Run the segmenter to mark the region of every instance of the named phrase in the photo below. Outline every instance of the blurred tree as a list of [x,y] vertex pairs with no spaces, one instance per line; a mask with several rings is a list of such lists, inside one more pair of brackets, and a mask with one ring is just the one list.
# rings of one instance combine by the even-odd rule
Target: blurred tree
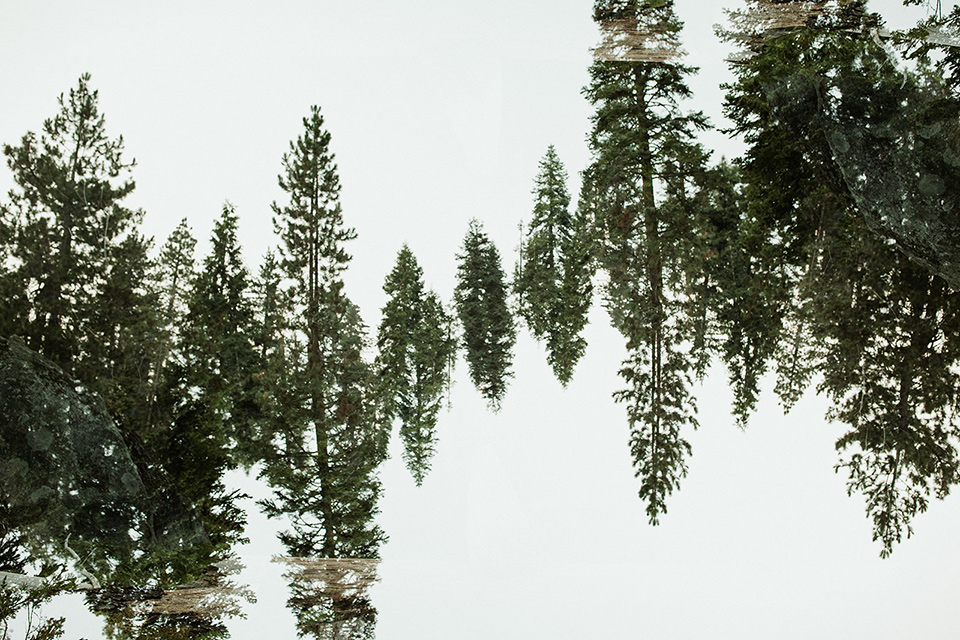
[[375,637],[375,629],[378,613],[368,595],[368,590],[377,580],[376,572],[378,561],[373,559],[275,558],[275,561],[283,563],[289,569],[283,573],[290,585],[292,595],[288,600],[288,607],[296,614],[298,634],[326,640],[369,640]]

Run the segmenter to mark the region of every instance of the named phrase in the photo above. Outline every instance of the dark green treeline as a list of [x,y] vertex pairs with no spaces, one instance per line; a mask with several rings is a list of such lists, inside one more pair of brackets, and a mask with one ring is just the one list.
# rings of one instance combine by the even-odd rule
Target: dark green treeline
[[[45,560],[95,578],[102,588],[166,589],[211,579],[243,537],[244,515],[222,478],[227,469],[257,469],[275,492],[262,509],[291,523],[281,537],[292,558],[375,559],[386,536],[375,524],[382,462],[395,424],[415,483],[424,483],[437,447],[441,411],[458,351],[464,354],[471,380],[494,411],[501,407],[509,386],[518,321],[539,341],[560,384],[569,385],[588,346],[582,334],[595,287],[626,347],[616,399],[627,408],[629,444],[648,518],[656,524],[688,469],[690,430],[697,428],[695,385],[715,360],[724,363],[734,395],[733,421],[745,428],[768,373],[786,411],[810,388],[830,399],[828,418],[843,427],[836,444],[851,493],[862,494],[884,556],[910,531],[911,519],[956,484],[958,315],[955,212],[960,166],[955,50],[936,56],[920,31],[886,40],[881,19],[858,0],[811,12],[803,3],[754,0],[732,17],[726,40],[740,48],[724,108],[748,150],[741,159],[714,161],[698,141],[707,119],[682,108],[693,69],[682,64],[682,27],[669,0],[600,0],[592,12],[605,37],[582,93],[596,108],[588,141],[592,160],[580,175],[578,202],[572,203],[565,169],[555,148],[548,147],[533,182],[532,215],[509,280],[496,247],[477,220],[470,223],[457,258],[456,287],[447,304],[430,288],[413,252],[404,245],[382,287],[388,299],[373,338],[343,286],[353,232],[340,209],[338,171],[323,116],[313,107],[280,164],[284,200],[272,205],[278,244],[252,273],[241,258],[237,212],[225,202],[211,234],[207,256],[195,256],[196,241],[186,219],[157,247],[138,230],[143,214],[123,205],[136,186],[121,137],[111,138],[88,75],[59,100],[58,113],[3,151],[16,187],[0,203],[0,334],[13,361],[59,368],[102,402],[106,423],[93,426],[110,448],[75,440],[103,477],[73,494],[50,478],[80,478],[52,443],[79,436],[52,421],[25,433],[8,420],[0,441],[6,465],[0,507],[0,570],[20,572]],[[9,409],[27,415],[67,388],[38,373],[35,390]],[[119,591],[94,600],[105,617],[124,610],[135,596]],[[957,10],[922,27],[957,28]],[[116,621],[117,637],[148,633]],[[890,47],[897,47],[917,64],[899,66]],[[70,406],[89,407],[92,400],[70,396]],[[324,603],[329,613],[351,607]]]

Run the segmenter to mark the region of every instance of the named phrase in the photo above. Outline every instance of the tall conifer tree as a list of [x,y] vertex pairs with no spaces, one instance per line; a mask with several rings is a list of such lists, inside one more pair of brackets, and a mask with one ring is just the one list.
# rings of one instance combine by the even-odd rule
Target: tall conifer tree
[[190,294],[183,347],[187,386],[201,389],[200,397],[196,398],[219,426],[217,430],[230,443],[238,462],[253,463],[245,452],[254,438],[253,423],[256,417],[255,376],[261,368],[254,342],[254,312],[250,297],[251,277],[243,261],[237,236],[239,219],[232,205],[226,203],[213,228],[210,254],[204,258],[202,269],[193,282]]
[[590,142],[594,160],[584,174],[585,190],[597,220],[599,264],[609,276],[603,295],[614,326],[626,337],[628,354],[620,373],[629,386],[614,396],[629,406],[630,446],[650,522],[655,524],[666,508],[666,499],[686,473],[686,460],[691,451],[683,430],[698,426],[690,387],[698,356],[687,345],[701,345],[688,312],[704,254],[697,216],[689,194],[705,171],[706,155],[693,140],[694,131],[706,126],[702,113],[682,113],[678,102],[691,94],[684,78],[695,70],[680,64],[678,35],[682,25],[674,13],[672,0],[597,0],[593,16],[607,37],[597,52],[598,60],[590,67],[591,83],[583,91],[596,108]]
[[342,274],[351,258],[343,246],[356,235],[353,229],[345,226],[339,200],[340,185],[330,139],[318,106],[303,121],[304,130],[283,157],[284,172],[278,182],[289,198],[285,205],[273,204],[275,226],[281,238],[281,267],[289,283],[286,294],[289,305],[289,331],[285,332],[282,354],[290,385],[283,402],[277,404],[282,449],[265,471],[275,490],[275,499],[265,503],[269,515],[289,514],[293,519],[294,532],[282,536],[293,555],[320,555],[324,557],[375,556],[384,534],[372,522],[381,488],[375,472],[385,453],[385,439],[378,426],[371,368],[363,358],[366,331],[355,305],[345,296]]
[[535,337],[547,343],[548,359],[558,380],[565,386],[571,379],[574,366],[585,351],[586,344],[580,333],[585,325],[592,294],[589,225],[579,207],[576,215],[571,215],[569,193],[566,186],[566,172],[552,144],[542,159],[534,190],[535,202],[532,220],[527,231],[513,285],[519,300],[519,312]]

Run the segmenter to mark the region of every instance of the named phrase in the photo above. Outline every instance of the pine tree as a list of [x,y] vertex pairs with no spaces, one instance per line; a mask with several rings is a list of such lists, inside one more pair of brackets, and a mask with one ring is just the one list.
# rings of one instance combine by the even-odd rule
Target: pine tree
[[596,52],[599,59],[590,67],[591,83],[583,92],[596,107],[590,141],[594,159],[584,175],[585,189],[596,218],[599,263],[608,276],[603,296],[613,324],[626,337],[628,354],[620,373],[629,386],[613,396],[628,405],[631,451],[650,523],[656,524],[666,509],[665,500],[686,473],[686,459],[692,450],[682,431],[698,426],[690,387],[700,356],[688,347],[706,343],[695,334],[697,325],[690,316],[697,275],[701,273],[705,252],[700,231],[701,220],[692,201],[692,192],[705,171],[706,155],[693,140],[694,131],[707,126],[702,113],[682,114],[677,103],[691,94],[684,79],[695,70],[679,64],[678,35],[682,26],[673,11],[673,1],[596,1],[593,16],[607,35],[607,43]]
[[532,220],[523,245],[513,284],[514,290],[519,300],[519,311],[536,339],[547,341],[548,359],[558,380],[565,386],[572,376],[573,368],[585,350],[586,344],[580,334],[585,324],[592,293],[589,248],[589,226],[583,216],[572,216],[569,211],[570,196],[566,186],[566,172],[551,144],[540,164],[540,172],[536,179],[534,193],[536,197]]
[[[179,302],[164,295],[184,286],[180,266],[171,284],[159,282],[170,274],[148,258],[152,242],[136,230],[143,212],[126,209],[120,202],[135,188],[129,173],[134,163],[123,160],[123,138],[110,139],[87,75],[82,76],[77,87],[60,98],[60,113],[45,122],[40,137],[28,132],[19,145],[3,147],[16,186],[2,212],[0,228],[6,256],[0,275],[0,292],[12,313],[1,321],[5,329],[22,334],[25,340],[104,400],[144,485],[120,526],[124,549],[91,548],[91,561],[116,580],[146,571],[155,579],[185,574],[191,559],[209,563],[211,555],[238,538],[243,518],[229,501],[210,507],[224,496],[208,491],[223,471],[208,454],[208,431],[202,432],[169,412],[158,411],[158,394],[166,392],[162,365],[173,344],[170,331]],[[83,512],[76,517],[90,523],[117,520],[121,510],[108,508],[100,521]],[[183,553],[174,570],[169,563],[172,548]],[[190,429],[197,440],[176,439]]]
[[5,320],[6,330],[21,333],[28,344],[71,372],[87,357],[82,343],[87,321],[101,303],[95,296],[114,258],[114,249],[141,220],[142,214],[123,207],[120,202],[135,189],[129,174],[133,163],[123,159],[123,138],[110,139],[106,131],[105,119],[98,109],[98,93],[89,87],[90,76],[85,74],[68,94],[59,96],[59,114],[44,122],[41,136],[28,132],[17,146],[6,145],[2,148],[16,185],[4,210],[6,233],[14,236],[8,245],[10,269],[4,274],[4,289],[16,316]]
[[499,253],[477,220],[471,220],[458,260],[457,284],[455,290],[455,305],[462,329],[463,344],[472,382],[487,400],[492,410],[498,411],[511,377],[512,351],[516,338],[515,324],[507,302],[507,287]]
[[130,173],[134,163],[124,160],[122,137],[110,138],[98,106],[98,93],[89,86],[90,76],[85,74],[68,94],[59,96],[59,113],[44,122],[41,136],[28,132],[17,146],[5,145],[3,149],[16,186],[2,212],[7,258],[0,274],[0,294],[10,313],[0,322],[6,331],[20,334],[29,346],[46,356],[102,397],[127,436],[145,429],[150,420],[151,377],[160,350],[157,293],[150,288],[152,266],[148,254],[152,241],[138,233],[137,227],[144,213],[125,208],[121,201],[135,189]]
[[291,283],[284,294],[290,306],[280,354],[289,383],[280,402],[276,403],[275,427],[279,429],[280,448],[265,471],[276,497],[264,504],[269,516],[287,514],[293,518],[293,531],[281,537],[293,555],[318,555],[329,558],[356,555],[375,556],[384,535],[372,522],[381,488],[375,472],[386,453],[386,440],[378,425],[371,367],[363,358],[366,331],[355,305],[345,296],[342,274],[351,258],[342,245],[356,236],[354,230],[345,226],[339,201],[339,179],[327,132],[319,108],[315,106],[303,121],[304,130],[283,158],[284,173],[278,181],[290,200],[285,205],[273,204],[275,225],[282,241],[280,248],[282,271]]
[[377,343],[379,355],[377,359],[384,418],[388,425],[396,418],[400,419],[400,434],[404,444],[404,459],[418,486],[422,484],[435,449],[437,420],[444,393],[449,388],[448,365],[455,354],[456,343],[451,334],[452,319],[447,314],[438,296],[425,288],[422,271],[409,247],[405,244],[398,254],[396,265],[386,278],[383,288],[389,298],[384,308]]

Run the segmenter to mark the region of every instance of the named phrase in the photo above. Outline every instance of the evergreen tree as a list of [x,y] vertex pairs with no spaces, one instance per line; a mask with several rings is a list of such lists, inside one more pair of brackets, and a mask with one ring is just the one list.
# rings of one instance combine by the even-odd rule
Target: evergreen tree
[[436,442],[436,424],[444,393],[449,386],[448,365],[455,354],[456,342],[451,336],[451,320],[435,292],[425,290],[422,271],[410,249],[405,244],[398,254],[396,265],[386,278],[383,288],[390,298],[383,308],[377,343],[379,354],[377,360],[384,419],[389,425],[395,417],[401,421],[400,434],[404,444],[404,460],[419,487],[428,471]]
[[164,339],[164,355],[158,368],[162,370],[162,365],[171,348],[182,339],[180,329],[188,313],[189,290],[196,277],[195,250],[197,243],[185,217],[173,231],[161,248],[157,262],[157,290],[160,300],[160,316]]
[[457,256],[459,262],[455,295],[455,303],[463,334],[463,345],[472,381],[494,411],[498,411],[511,377],[512,351],[516,338],[516,330],[513,318],[507,304],[507,287],[498,251],[477,220],[471,220],[461,251]]
[[259,351],[261,359],[268,360],[275,352],[278,346],[278,340],[283,324],[283,318],[284,302],[282,298],[280,266],[273,250],[268,250],[261,264],[258,276],[253,284],[256,314],[255,321],[256,332],[255,343]]
[[148,254],[152,241],[132,231],[110,251],[111,257],[94,291],[97,303],[91,306],[88,315],[79,323],[81,354],[73,368],[73,374],[93,391],[101,395],[110,409],[127,431],[143,431],[149,425],[149,410],[152,391],[151,373],[160,355],[160,338],[157,295],[149,285],[152,267]]
[[184,369],[180,373],[185,389],[200,388],[199,397],[191,397],[189,392],[182,394],[184,399],[204,407],[218,424],[218,429],[229,442],[237,462],[253,463],[246,451],[255,438],[254,425],[257,415],[255,377],[261,366],[254,342],[255,325],[253,308],[249,298],[251,285],[249,272],[243,262],[237,237],[238,219],[233,207],[227,202],[213,228],[210,254],[203,260],[203,268],[192,283],[185,322],[185,334],[182,348]]
[[[104,531],[104,521],[115,519],[122,538],[122,550],[107,550],[93,545],[82,549],[104,578],[117,579],[147,570],[157,581],[184,574],[192,560],[207,561],[239,537],[243,517],[228,498],[209,489],[217,483],[224,467],[211,458],[209,445],[219,434],[214,430],[200,431],[195,421],[180,421],[184,414],[158,410],[158,394],[170,392],[161,367],[173,345],[171,329],[179,302],[173,292],[183,287],[186,260],[172,268],[169,259],[158,267],[148,257],[151,241],[136,230],[143,212],[127,210],[120,202],[135,188],[129,173],[133,164],[123,160],[123,140],[107,136],[104,116],[99,113],[97,92],[89,88],[89,75],[82,76],[77,87],[60,98],[60,113],[45,122],[40,137],[28,132],[19,145],[3,147],[16,185],[0,216],[5,259],[0,274],[0,294],[12,313],[0,321],[6,331],[13,331],[103,399],[144,486],[119,520],[119,510],[109,509],[102,514],[80,513],[75,518],[82,528]],[[182,557],[176,569],[165,563],[175,548]],[[76,524],[70,530],[79,549],[85,546]],[[157,281],[172,275],[168,267],[176,272],[168,286]],[[192,245],[184,238],[183,254],[192,251]],[[183,437],[190,428],[195,440]]]
[[0,294],[6,313],[0,323],[4,332],[21,335],[29,346],[49,358],[101,396],[126,432],[141,429],[148,420],[151,377],[158,351],[159,321],[155,293],[148,287],[151,265],[148,256],[151,241],[136,232],[143,212],[130,210],[120,203],[135,187],[129,172],[134,164],[123,159],[123,137],[110,138],[98,106],[98,93],[89,87],[90,75],[84,74],[74,89],[59,97],[59,113],[44,122],[41,136],[28,132],[18,146],[4,145],[3,150],[16,185],[0,213],[5,259],[0,274]]
[[247,462],[256,402],[253,380],[259,364],[252,341],[252,307],[247,299],[249,275],[242,261],[237,240],[237,215],[228,203],[213,227],[210,254],[204,258],[202,272],[194,275],[192,253],[195,242],[183,222],[173,234],[161,254],[160,272],[171,278],[158,287],[162,294],[161,314],[179,326],[175,334],[171,331],[149,431],[143,434],[143,452],[153,462],[152,503],[158,507],[154,519],[164,531],[155,561],[161,565],[168,561],[161,551],[179,546],[182,558],[176,558],[177,575],[183,575],[190,563],[208,564],[212,555],[225,552],[233,542],[240,542],[245,518],[235,502],[242,494],[226,490],[222,477],[226,469]]
[[[920,22],[915,28],[896,35],[897,42],[906,50],[908,59],[915,59],[924,64],[932,64],[942,78],[946,86],[952,93],[956,94],[960,85],[960,53],[956,45],[956,35],[960,30],[960,6],[955,5],[945,16],[938,0],[935,11],[931,11],[926,19]],[[915,5],[924,4],[923,0],[903,0],[903,5]]]
[[[879,18],[866,12],[865,2],[854,2],[772,27],[746,13],[741,23],[761,29],[739,37],[751,47],[728,91],[728,113],[750,146],[743,163],[752,237],[761,239],[762,253],[773,256],[779,281],[785,284],[785,313],[768,319],[769,334],[778,336],[779,393],[788,408],[810,384],[814,372],[823,375],[817,389],[833,401],[827,417],[845,424],[847,431],[836,444],[843,457],[837,467],[848,469],[848,490],[862,492],[884,556],[909,528],[912,516],[926,509],[929,496],[943,497],[958,480],[957,429],[955,418],[957,299],[942,280],[911,261],[896,245],[879,237],[888,233],[873,221],[895,215],[905,226],[915,210],[917,167],[927,163],[928,171],[946,172],[941,152],[937,162],[923,157],[927,149],[901,115],[914,113],[923,124],[923,109],[912,109],[924,87],[916,75],[893,67],[887,54],[872,35]],[[878,170],[872,159],[880,149],[896,168]],[[916,171],[910,180],[883,179],[883,173]],[[801,2],[785,8],[803,14]],[[866,195],[864,185],[876,185]]]
[[534,192],[536,198],[532,220],[523,245],[513,285],[519,300],[519,311],[536,339],[547,341],[548,359],[558,380],[565,386],[571,378],[575,364],[584,353],[586,344],[580,333],[585,325],[592,292],[589,247],[589,227],[583,215],[572,216],[569,211],[570,197],[566,187],[566,172],[551,144],[541,162]]
[[365,329],[355,305],[345,296],[342,274],[351,258],[342,245],[356,236],[354,230],[345,226],[339,201],[339,180],[328,133],[318,107],[313,107],[309,116],[303,119],[304,130],[283,158],[284,173],[278,182],[289,198],[287,205],[273,205],[275,225],[281,237],[281,266],[290,284],[286,292],[290,312],[280,351],[289,384],[282,401],[276,403],[277,450],[265,473],[275,491],[275,498],[265,503],[268,515],[288,514],[293,519],[293,531],[281,537],[293,555],[318,555],[329,558],[356,555],[375,556],[384,534],[372,523],[381,487],[374,472],[385,455],[386,440],[377,422],[371,366],[364,361]]
[[682,114],[677,103],[691,94],[684,78],[695,70],[678,63],[678,35],[682,27],[669,0],[597,0],[593,17],[618,47],[602,47],[590,69],[591,83],[583,91],[596,108],[590,142],[594,158],[583,177],[596,220],[599,263],[608,276],[603,296],[614,326],[626,337],[628,354],[620,373],[629,386],[613,396],[627,405],[631,433],[630,446],[650,522],[655,524],[666,508],[665,500],[685,474],[690,445],[682,434],[685,428],[696,428],[695,403],[689,389],[701,358],[689,345],[703,347],[705,340],[695,332],[706,330],[690,313],[706,253],[693,194],[705,171],[706,155],[693,140],[694,131],[707,126],[701,113]]
[[[112,139],[106,133],[105,119],[98,109],[98,93],[89,87],[90,76],[85,74],[68,94],[59,98],[60,109],[56,116],[44,122],[41,136],[28,132],[17,146],[6,145],[2,148],[16,185],[3,211],[9,256],[3,278],[4,306],[13,312],[4,321],[5,331],[22,335],[28,344],[71,372],[89,356],[84,351],[85,326],[101,303],[97,295],[116,255],[115,249],[139,222],[143,214],[124,208],[120,202],[135,189],[129,174],[133,163],[123,159],[123,137]],[[129,245],[121,254],[135,249]]]

